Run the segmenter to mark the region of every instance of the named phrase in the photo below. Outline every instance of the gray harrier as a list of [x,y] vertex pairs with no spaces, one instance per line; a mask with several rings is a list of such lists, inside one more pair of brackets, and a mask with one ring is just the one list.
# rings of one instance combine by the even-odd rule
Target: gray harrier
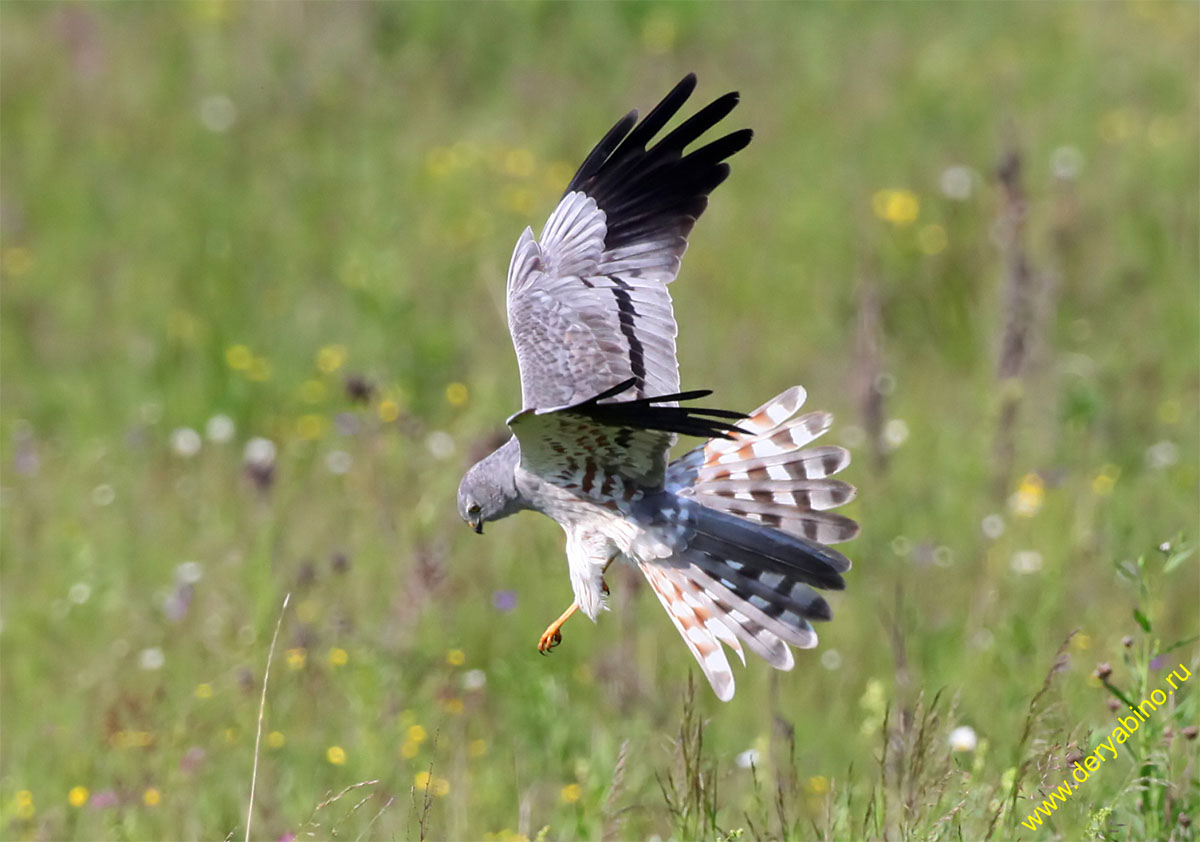
[[[639,124],[635,110],[619,121],[585,159],[537,240],[528,227],[516,245],[506,280],[508,320],[520,367],[523,409],[507,421],[514,437],[467,472],[457,493],[460,516],[475,528],[527,508],[544,513],[562,525],[575,602],[542,636],[538,649],[545,653],[561,641],[560,626],[578,609],[594,620],[606,604],[605,570],[617,558],[640,568],[721,700],[733,698],[735,683],[722,643],[745,661],[742,644],[780,670],[793,668],[792,646],[811,649],[818,641],[810,621],[831,619],[829,605],[813,588],[842,589],[849,560],[826,545],[850,539],[858,532],[853,520],[827,511],[852,499],[854,487],[829,477],[849,464],[849,454],[839,446],[808,446],[831,426],[832,417],[820,411],[794,417],[806,398],[803,388],[792,387],[749,414],[682,406],[709,391],[680,392],[675,342],[677,330],[667,286],[677,275],[688,237],[710,194],[730,174],[726,159],[750,143],[751,130],[736,131],[685,154],[685,148],[723,119],[739,101],[735,92],[716,99],[651,146],[652,140],[690,97],[697,80],[689,74]],[[707,442],[671,463],[667,455],[679,434],[706,438]]]

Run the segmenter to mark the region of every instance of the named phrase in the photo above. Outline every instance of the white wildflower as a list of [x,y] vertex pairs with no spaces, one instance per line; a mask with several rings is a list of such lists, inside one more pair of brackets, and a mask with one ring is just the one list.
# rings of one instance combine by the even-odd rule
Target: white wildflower
[[760,752],[756,749],[752,748],[738,754],[736,758],[736,765],[741,768],[746,769],[759,766],[760,761]]
[[199,434],[193,429],[189,427],[182,427],[174,430],[170,435],[170,447],[175,454],[183,458],[189,458],[194,456],[201,450],[202,440]]
[[1012,558],[1010,565],[1012,570],[1018,574],[1027,575],[1037,573],[1042,569],[1043,563],[1043,558],[1041,554],[1034,550],[1023,550],[1015,553]]
[[971,196],[974,183],[974,174],[971,168],[963,165],[954,165],[945,169],[940,176],[940,188],[943,195],[950,199],[963,202]]
[[949,743],[952,750],[956,752],[970,752],[976,749],[978,742],[976,732],[972,727],[963,725],[954,728],[949,736]]
[[214,133],[224,133],[232,127],[236,120],[237,110],[235,105],[230,98],[222,94],[212,94],[203,98],[199,104],[199,117],[205,128]]
[[233,439],[236,429],[235,422],[227,415],[223,414],[217,414],[208,419],[205,430],[207,439],[215,443],[226,443]]
[[160,647],[151,647],[142,650],[139,655],[139,665],[142,670],[158,670],[164,665],[165,659],[163,651]]

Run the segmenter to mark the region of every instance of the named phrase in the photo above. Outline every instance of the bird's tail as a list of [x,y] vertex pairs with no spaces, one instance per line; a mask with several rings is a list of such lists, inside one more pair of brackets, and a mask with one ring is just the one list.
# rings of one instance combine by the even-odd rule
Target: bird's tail
[[643,572],[722,701],[734,693],[734,679],[721,643],[730,647],[744,663],[743,644],[778,669],[787,670],[795,666],[790,646],[815,648],[818,637],[809,622],[831,619],[830,607],[814,588],[841,589],[849,559],[825,545],[847,540],[857,535],[857,523],[827,510],[853,499],[854,487],[829,477],[849,464],[849,454],[839,446],[806,447],[829,428],[833,418],[819,411],[794,418],[806,395],[796,386],[763,405],[737,425],[742,431],[730,439],[713,439],[671,465],[667,485],[687,500],[693,533],[686,551],[663,563],[642,564]]
[[784,532],[824,544],[835,544],[857,536],[858,524],[844,516],[827,511],[854,499],[855,487],[831,477],[850,464],[850,454],[843,448],[831,445],[808,447],[829,429],[834,418],[827,412],[811,412],[794,418],[807,396],[803,388],[796,385],[769,401],[736,425],[742,431],[727,439],[712,439],[671,465],[681,495],[691,496],[707,507],[771,526]]

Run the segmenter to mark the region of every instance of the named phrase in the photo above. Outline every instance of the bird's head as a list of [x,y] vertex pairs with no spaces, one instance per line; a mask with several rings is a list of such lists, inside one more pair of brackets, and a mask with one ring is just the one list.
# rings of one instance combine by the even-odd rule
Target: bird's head
[[482,535],[484,523],[501,519],[525,507],[516,488],[514,471],[519,459],[519,450],[515,438],[470,468],[460,482],[457,497],[459,516],[478,533]]

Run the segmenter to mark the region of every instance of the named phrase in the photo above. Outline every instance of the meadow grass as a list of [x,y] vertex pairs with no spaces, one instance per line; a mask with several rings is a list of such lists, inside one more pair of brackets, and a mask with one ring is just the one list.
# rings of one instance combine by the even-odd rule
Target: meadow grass
[[[252,816],[253,838],[372,838],[1191,839],[1198,807],[1195,687],[1189,684],[1037,831],[1020,823],[1116,723],[1108,700],[1152,691],[1176,663],[1197,669],[1198,406],[1199,7],[1193,4],[779,5],[240,4],[208,1],[174,5],[3,4],[0,8],[1,517],[0,834],[15,839],[243,838],[269,645],[289,592],[266,692]],[[832,439],[852,447],[862,535],[844,548],[856,563],[818,647],[783,675],[756,661],[738,672],[734,702],[715,701],[655,600],[628,570],[611,577],[613,610],[596,625],[572,620],[552,657],[537,657],[536,636],[571,600],[559,528],[530,514],[492,526],[481,539],[458,523],[452,496],[462,470],[497,438],[520,393],[503,315],[503,270],[522,227],[541,225],[583,153],[630,106],[649,107],[689,69],[699,72],[701,99],[742,90],[731,125],[757,131],[695,232],[675,295],[684,388],[713,388],[722,406],[747,409],[796,382],[839,418]]]

